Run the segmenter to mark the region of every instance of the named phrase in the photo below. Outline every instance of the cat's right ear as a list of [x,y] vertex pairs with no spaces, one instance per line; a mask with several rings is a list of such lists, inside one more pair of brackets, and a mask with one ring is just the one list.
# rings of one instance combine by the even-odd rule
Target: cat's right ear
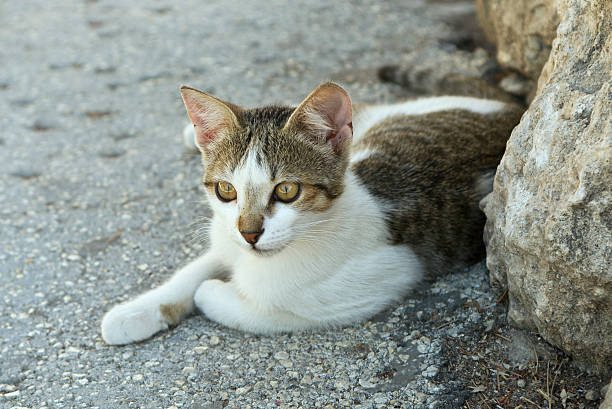
[[223,101],[203,92],[183,85],[180,89],[183,100],[189,117],[194,125],[195,135],[195,142],[199,149],[204,152],[211,142],[229,135],[233,129],[238,128],[238,121],[237,116],[242,109],[229,103]]

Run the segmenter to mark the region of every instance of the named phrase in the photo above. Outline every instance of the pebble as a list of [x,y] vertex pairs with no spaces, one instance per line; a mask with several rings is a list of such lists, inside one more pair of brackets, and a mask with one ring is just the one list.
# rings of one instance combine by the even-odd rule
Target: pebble
[[312,378],[311,376],[307,374],[308,375],[304,375],[300,382],[302,384],[311,384],[312,382]]
[[274,354],[274,358],[278,360],[285,360],[289,358],[289,354],[288,353],[284,351],[281,351]]
[[20,391],[18,390],[12,392],[6,393],[3,395],[2,396],[6,398],[10,398],[17,397],[20,395]]
[[293,367],[293,362],[289,360],[281,359],[283,360],[279,360],[279,362],[282,366],[287,367]]
[[605,385],[600,389],[600,396],[605,396],[607,392],[610,387],[611,384],[609,383]]
[[429,378],[431,378],[437,375],[439,368],[436,366],[432,365],[428,367],[427,368],[427,369],[420,374],[423,376]]
[[594,401],[599,399],[599,395],[597,391],[593,390],[588,390],[585,395],[585,399],[590,401]]
[[135,381],[142,381],[144,378],[145,377],[141,374],[135,374],[137,375],[133,375],[132,379]]
[[388,400],[386,396],[382,393],[376,393],[374,396],[374,400],[378,405],[383,404],[387,402]]
[[208,347],[202,346],[198,346],[194,348],[194,352],[198,353],[196,354],[201,354],[205,353],[208,349]]
[[339,379],[334,382],[334,385],[336,389],[344,391],[344,390],[348,389],[348,382],[344,379]]
[[249,386],[244,386],[246,387],[241,387],[236,389],[236,391],[235,391],[237,395],[241,395],[246,393],[250,391],[251,389],[251,387]]
[[212,346],[215,346],[219,344],[220,342],[220,338],[218,336],[214,335],[212,335],[209,340],[209,344]]
[[376,384],[371,382],[371,378],[366,379],[364,378],[360,378],[359,381],[359,383],[362,387],[367,388],[371,388],[375,386],[376,386]]
[[197,372],[196,368],[192,366],[187,366],[183,368],[183,372],[184,372],[191,375],[196,374]]
[[526,381],[522,379],[519,379],[517,382],[517,386],[521,388],[525,387],[526,383]]

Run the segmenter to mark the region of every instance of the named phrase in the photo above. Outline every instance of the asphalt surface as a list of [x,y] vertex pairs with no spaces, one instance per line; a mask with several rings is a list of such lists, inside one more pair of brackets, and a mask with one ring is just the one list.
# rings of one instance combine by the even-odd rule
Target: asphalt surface
[[181,83],[200,88],[239,105],[250,106],[272,103],[296,103],[319,83],[334,78],[346,86],[354,100],[393,101],[408,94],[396,85],[381,84],[374,75],[377,67],[399,61],[403,55],[418,49],[433,57],[441,49],[453,53],[456,34],[440,18],[471,9],[469,3],[450,5],[423,1],[285,2],[159,1],[45,1],[1,2],[0,12],[0,408],[98,408],[347,407],[459,407],[467,393],[465,384],[440,378],[449,360],[442,339],[468,336],[471,326],[491,327],[496,320],[483,311],[463,307],[467,301],[482,306],[495,305],[483,265],[425,284],[403,303],[365,323],[343,328],[290,335],[261,337],[226,329],[196,314],[173,329],[143,343],[111,348],[101,340],[99,328],[102,315],[112,306],[158,284],[207,247],[204,239],[193,234],[201,218],[210,214],[201,194],[199,157],[186,153],[179,134],[187,121],[178,90]]

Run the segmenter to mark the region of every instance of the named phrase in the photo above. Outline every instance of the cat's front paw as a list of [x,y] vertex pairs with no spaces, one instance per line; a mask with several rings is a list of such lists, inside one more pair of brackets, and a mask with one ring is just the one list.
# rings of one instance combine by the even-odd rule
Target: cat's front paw
[[150,337],[161,330],[167,329],[168,325],[163,318],[158,306],[152,306],[142,305],[136,302],[129,302],[114,307],[103,317],[101,327],[102,337],[106,343],[113,345],[122,345],[143,340]]

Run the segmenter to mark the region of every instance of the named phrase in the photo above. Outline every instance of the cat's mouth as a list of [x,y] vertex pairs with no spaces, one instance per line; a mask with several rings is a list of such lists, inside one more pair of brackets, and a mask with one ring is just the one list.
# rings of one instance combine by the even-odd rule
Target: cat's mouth
[[276,254],[280,252],[282,249],[260,249],[253,246],[250,250],[259,256],[268,257]]

